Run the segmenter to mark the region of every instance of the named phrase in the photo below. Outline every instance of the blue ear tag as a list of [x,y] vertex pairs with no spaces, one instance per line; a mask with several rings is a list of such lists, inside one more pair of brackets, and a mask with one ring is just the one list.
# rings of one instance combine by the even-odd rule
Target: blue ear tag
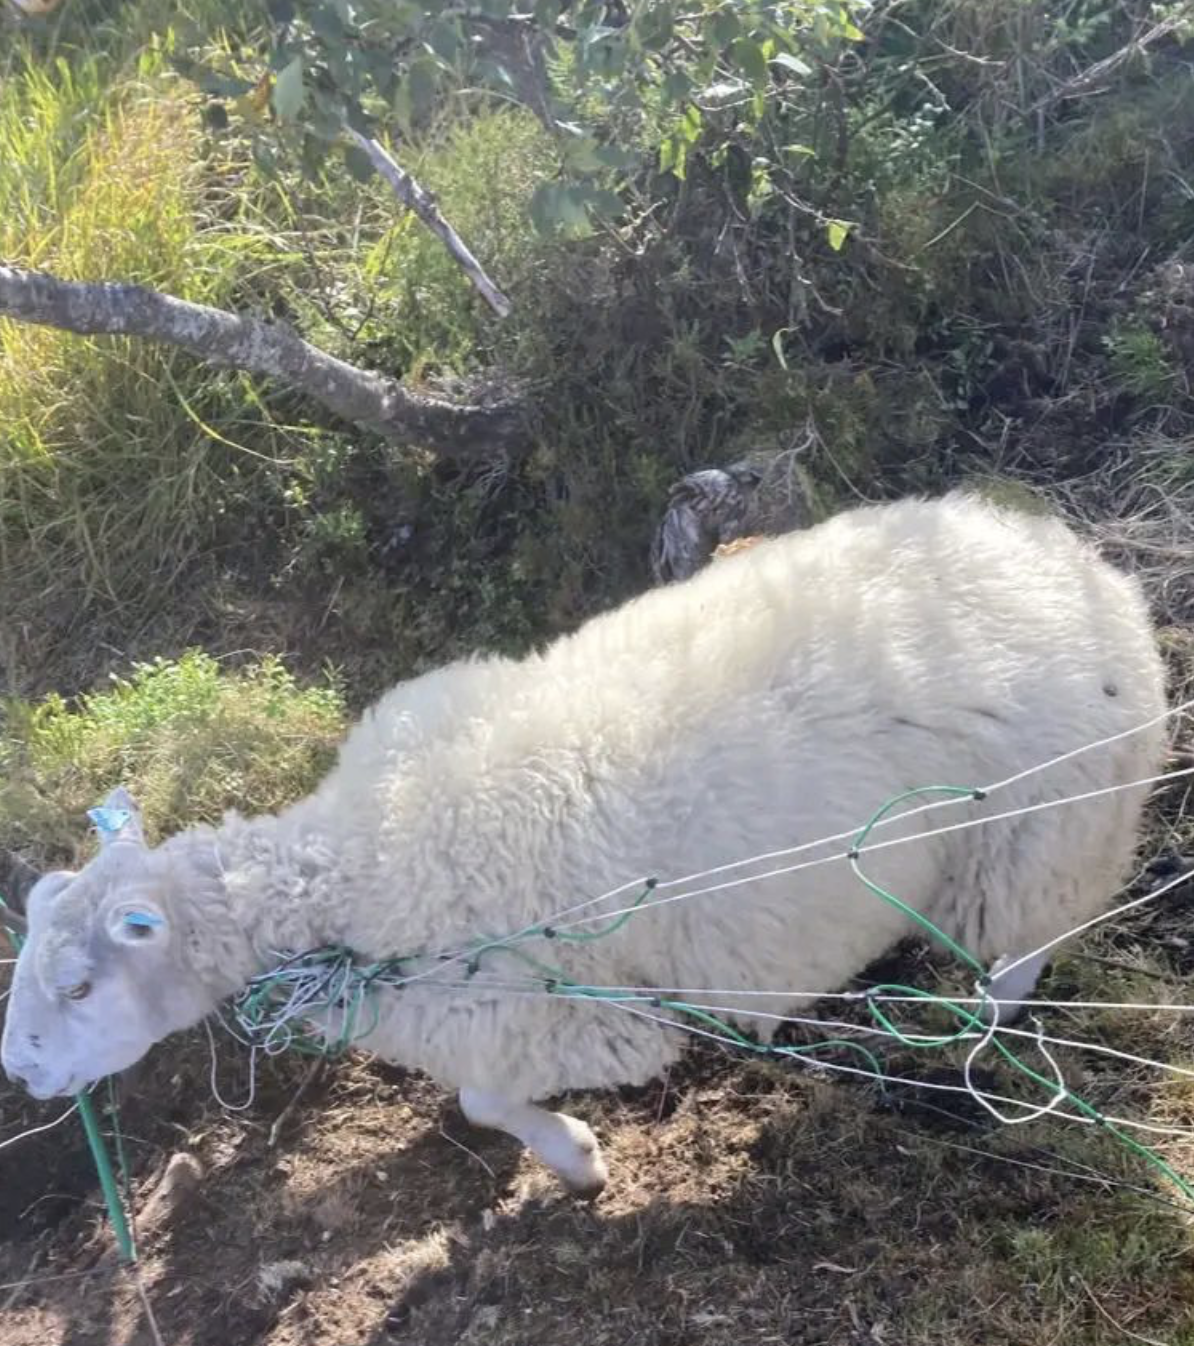
[[165,924],[162,918],[152,913],[136,911],[125,913],[123,920],[126,925],[137,928],[153,928],[160,927]]
[[102,807],[96,807],[88,810],[87,815],[99,832],[109,835],[116,835],[131,821],[131,815],[128,810],[116,808]]

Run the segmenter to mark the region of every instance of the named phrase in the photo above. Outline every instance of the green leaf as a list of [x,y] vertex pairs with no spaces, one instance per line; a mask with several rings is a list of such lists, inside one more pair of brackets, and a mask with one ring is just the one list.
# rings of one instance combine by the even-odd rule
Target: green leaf
[[553,182],[539,183],[532,196],[529,208],[532,222],[537,231],[543,234],[548,234],[555,228],[559,217],[559,204],[560,184]]
[[777,65],[798,75],[806,77],[812,75],[812,69],[805,61],[798,57],[786,52],[780,52],[772,57],[771,64]]
[[347,168],[354,179],[360,182],[368,182],[374,175],[375,170],[373,163],[368,154],[355,145],[345,145],[344,150],[344,157]]
[[408,83],[404,80],[398,83],[391,98],[391,103],[395,118],[399,126],[405,135],[409,135],[412,129],[413,115],[413,104]]
[[732,43],[729,54],[741,72],[756,86],[765,84],[768,78],[768,68],[766,59],[760,44],[748,38],[740,38]]
[[793,155],[815,157],[816,153],[813,147],[802,143],[790,143],[781,147],[784,153]]
[[277,75],[272,92],[272,103],[277,116],[284,121],[292,121],[302,108],[305,98],[305,88],[303,78],[303,59],[300,55],[294,57]]
[[686,139],[673,135],[664,139],[660,146],[660,172],[670,173],[679,180],[685,180],[689,145]]
[[771,166],[764,160],[756,159],[752,165],[750,185],[747,196],[747,205],[752,215],[756,216],[764,201],[775,191],[770,174]]
[[661,92],[666,101],[673,103],[681,101],[690,94],[693,84],[692,79],[686,71],[679,69],[674,69],[665,76],[661,86]]
[[594,216],[600,219],[611,220],[622,214],[624,207],[621,198],[615,193],[605,189],[591,187],[583,192],[583,201],[589,212]]
[[782,369],[788,372],[789,368],[783,347],[783,338],[790,328],[781,328],[776,330],[771,340],[771,345],[776,358]]
[[[340,139],[347,109],[335,94],[317,88],[312,93],[307,106],[306,127],[330,142]],[[358,124],[356,129],[362,129],[359,117],[352,117]]]
[[279,173],[279,167],[274,147],[259,138],[254,138],[252,145],[252,157],[257,168],[266,178],[272,180],[277,178]]
[[431,50],[445,62],[450,63],[455,60],[461,46],[461,34],[456,24],[441,18],[432,23],[427,33],[426,41]]
[[228,76],[216,70],[201,64],[188,57],[180,55],[173,58],[171,63],[179,74],[195,83],[203,92],[222,98],[236,98],[249,93],[254,87],[253,82],[246,79]]
[[637,152],[611,145],[600,145],[593,151],[594,157],[601,166],[614,170],[629,171],[637,166],[640,162],[640,157]]
[[727,8],[719,11],[713,18],[709,26],[709,33],[712,40],[715,45],[723,48],[729,45],[738,35],[742,28],[736,14],[731,10]]
[[827,220],[826,229],[829,246],[835,251],[840,251],[847,239],[853,227],[851,222],[837,219]]
[[598,154],[598,147],[592,135],[563,142],[562,147],[564,161],[572,172],[581,174],[594,172],[603,166]]
[[303,170],[307,177],[316,181],[322,177],[326,164],[328,152],[326,140],[311,132],[306,132],[303,136],[300,154],[300,158]]
[[645,47],[654,50],[661,50],[671,38],[674,24],[674,9],[667,0],[662,2],[640,11],[632,25],[632,29]]
[[345,38],[344,24],[333,6],[322,4],[315,4],[309,8],[308,20],[314,33],[324,41],[343,44]]
[[557,182],[540,184],[532,198],[531,209],[532,220],[538,230],[545,233],[560,231],[577,237],[592,232],[588,206],[599,206],[601,194],[583,184],[573,185]]
[[409,68],[407,81],[413,116],[419,118],[429,112],[435,99],[438,84],[436,63],[432,58],[424,57],[413,62]]

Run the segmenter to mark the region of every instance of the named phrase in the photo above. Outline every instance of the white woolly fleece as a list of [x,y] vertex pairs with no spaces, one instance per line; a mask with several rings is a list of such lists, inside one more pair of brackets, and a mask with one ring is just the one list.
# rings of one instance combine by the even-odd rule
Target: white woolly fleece
[[[651,591],[521,662],[496,657],[458,663],[394,687],[352,729],[335,768],[313,795],[276,818],[228,818],[219,830],[194,829],[161,847],[178,885],[169,903],[192,909],[199,897],[185,892],[186,857],[216,841],[233,919],[248,935],[262,967],[270,954],[340,939],[372,958],[448,949],[517,930],[642,874],[665,879],[857,827],[894,793],[925,784],[983,785],[1163,713],[1163,671],[1138,586],[1102,562],[1061,524],[956,496],[863,508],[718,561],[685,584]],[[834,991],[911,929],[907,919],[870,894],[842,862],[640,911],[617,933],[581,946],[536,940],[527,950],[587,984]],[[1145,790],[1133,790],[878,852],[864,859],[869,875],[925,913],[984,961],[1030,949],[1104,908],[1130,866]],[[361,1046],[455,1086],[473,1086],[531,1100],[572,1088],[646,1082],[680,1053],[685,1037],[601,1005],[506,993],[485,982],[525,976],[524,964],[495,951],[467,990],[437,986],[434,977],[382,995],[380,1022]],[[1150,776],[1160,769],[1166,736],[1159,726],[1028,777],[991,800],[895,825],[883,837]],[[783,1000],[754,1007],[782,1013]]]

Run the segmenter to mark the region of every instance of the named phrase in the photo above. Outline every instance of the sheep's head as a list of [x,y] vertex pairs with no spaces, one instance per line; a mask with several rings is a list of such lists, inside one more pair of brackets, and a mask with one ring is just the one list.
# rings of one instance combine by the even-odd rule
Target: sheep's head
[[0,1051],[5,1073],[40,1099],[69,1094],[140,1059],[156,1041],[202,1017],[211,1003],[179,954],[179,933],[173,929],[167,898],[167,866],[162,855],[145,844],[140,817],[128,793],[120,789],[109,796],[99,817],[102,846],[97,856],[80,872],[53,872],[42,877],[27,896],[28,935],[16,967]]

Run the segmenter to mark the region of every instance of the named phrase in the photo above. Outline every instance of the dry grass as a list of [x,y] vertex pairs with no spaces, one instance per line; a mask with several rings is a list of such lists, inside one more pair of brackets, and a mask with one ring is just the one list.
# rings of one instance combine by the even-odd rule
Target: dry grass
[[1194,472],[1189,465],[1190,442],[1153,437],[1127,447],[1108,446],[1102,465],[1089,475],[1052,486],[1049,492],[1067,519],[1090,535],[1112,561],[1138,575],[1148,592],[1157,618],[1164,626],[1194,628]]

